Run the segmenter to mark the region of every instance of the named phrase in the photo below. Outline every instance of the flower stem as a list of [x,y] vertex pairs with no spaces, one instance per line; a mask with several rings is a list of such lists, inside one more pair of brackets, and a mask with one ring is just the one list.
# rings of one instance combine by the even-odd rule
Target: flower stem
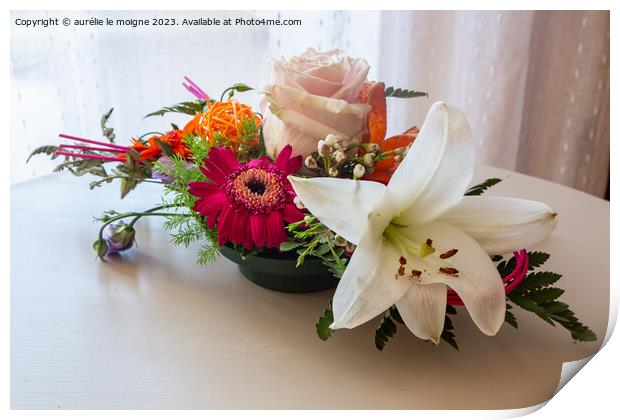
[[142,134],[139,138],[139,140],[141,140],[148,135],[152,134],[159,135],[159,136],[163,135],[163,133],[154,131],[150,132],[149,132]]
[[[178,205],[172,204],[166,204],[164,205],[157,206],[142,212],[134,212],[121,214],[112,218],[108,220],[101,226],[98,237],[99,241],[103,240],[103,233],[106,227],[113,222],[126,218],[131,217],[135,218],[128,224],[131,228],[137,221],[137,220],[144,216],[177,216],[181,214],[177,213],[163,213],[156,211],[168,208],[179,207]],[[191,216],[190,214],[186,214],[187,217]]]
[[162,204],[164,205],[157,206],[152,208],[145,211],[141,214],[136,216],[129,224],[129,227],[133,227],[138,220],[142,217],[148,215],[177,215],[178,213],[163,214],[159,213],[152,213],[158,210],[160,210],[170,208],[180,207],[179,206],[174,204]]

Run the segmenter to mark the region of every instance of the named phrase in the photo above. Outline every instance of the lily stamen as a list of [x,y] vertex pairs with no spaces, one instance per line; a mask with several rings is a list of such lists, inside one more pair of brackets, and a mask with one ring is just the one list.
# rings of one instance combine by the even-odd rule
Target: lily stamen
[[458,251],[457,249],[452,249],[448,251],[447,251],[439,256],[440,259],[446,259],[450,258],[455,255]]

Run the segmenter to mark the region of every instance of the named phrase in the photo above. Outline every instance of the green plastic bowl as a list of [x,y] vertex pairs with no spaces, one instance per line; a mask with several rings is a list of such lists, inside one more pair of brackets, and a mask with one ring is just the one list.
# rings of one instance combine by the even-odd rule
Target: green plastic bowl
[[318,258],[307,258],[302,266],[295,268],[297,254],[292,252],[286,253],[278,253],[274,252],[242,257],[240,253],[228,246],[219,249],[222,255],[239,266],[239,270],[247,279],[260,286],[275,291],[291,293],[306,293],[317,292],[335,288],[338,283],[338,279],[332,275]]

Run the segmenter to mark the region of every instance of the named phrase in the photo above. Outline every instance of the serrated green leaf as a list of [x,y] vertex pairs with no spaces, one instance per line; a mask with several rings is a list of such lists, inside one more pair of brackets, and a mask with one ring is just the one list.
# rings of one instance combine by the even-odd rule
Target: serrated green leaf
[[55,159],[58,155],[55,154],[56,151],[60,150],[60,147],[53,145],[45,145],[47,146],[42,146],[34,149],[29,155],[26,161],[27,164],[31,158],[36,155],[41,154],[51,155],[51,159]]
[[500,262],[497,266],[497,269],[501,276],[501,277],[505,277],[509,275],[509,274],[513,272],[516,266],[516,261],[515,257],[511,257],[509,260],[505,260]]
[[549,287],[551,288],[547,288],[539,289],[528,294],[528,298],[533,301],[537,303],[544,303],[551,302],[555,300],[561,296],[565,291],[559,288]]
[[597,337],[595,333],[588,328],[586,327],[582,327],[584,328],[579,328],[572,331],[571,330],[571,334],[572,338],[578,341],[596,341]]
[[446,312],[443,329],[440,338],[447,343],[456,350],[459,350],[458,344],[456,340],[455,334],[453,333],[454,327],[451,319],[448,315],[456,315],[457,311],[455,307],[451,305],[446,305]]
[[389,311],[386,311],[378,327],[375,332],[375,345],[378,350],[382,351],[390,339],[396,334],[397,328],[390,315]]
[[444,328],[441,335],[441,339],[447,343],[456,350],[458,351],[460,350],[458,344],[456,340],[455,335],[452,331],[446,330]]
[[155,116],[162,116],[170,112],[187,114],[188,115],[195,115],[199,112],[203,111],[207,101],[201,100],[192,101],[182,102],[169,107],[164,107],[157,111],[152,112],[146,115],[144,118]]
[[391,87],[387,87],[384,91],[384,96],[387,97],[401,98],[406,99],[411,98],[428,96],[428,93],[405,89]]
[[399,323],[404,325],[404,321],[403,321],[401,316],[398,310],[394,304],[389,310],[390,311],[390,315],[393,319]]
[[489,178],[481,183],[474,186],[469,189],[464,195],[467,196],[479,196],[489,188],[502,181],[498,178]]
[[544,272],[536,272],[528,274],[522,281],[512,292],[518,294],[523,294],[529,292],[549,286],[557,282],[562,276],[558,273],[542,271]]
[[569,305],[566,304],[558,301],[556,302],[545,303],[541,305],[547,312],[552,314],[554,313],[558,313],[563,312],[569,309]]
[[319,319],[315,327],[317,334],[321,340],[325,341],[329,339],[332,335],[332,331],[329,327],[333,322],[333,312],[331,306],[331,301],[329,305],[325,310],[323,314]]
[[297,248],[301,246],[303,244],[296,242],[283,242],[280,246],[280,252],[286,252]]
[[509,305],[507,305],[507,308],[505,314],[505,322],[507,323],[516,329],[518,328],[518,324],[517,320],[515,316],[509,309]]
[[541,266],[549,259],[550,255],[546,253],[537,251],[535,252],[528,252],[528,258],[529,262],[528,269],[530,271]]
[[514,303],[520,307],[528,311],[533,312],[537,314],[541,313],[545,313],[544,309],[535,302],[529,299],[517,296],[511,293],[508,297],[510,301]]

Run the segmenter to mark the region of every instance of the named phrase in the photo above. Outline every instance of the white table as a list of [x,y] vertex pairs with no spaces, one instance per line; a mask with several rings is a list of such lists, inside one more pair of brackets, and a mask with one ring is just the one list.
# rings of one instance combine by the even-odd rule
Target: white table
[[143,185],[121,202],[117,184],[89,192],[87,179],[54,175],[12,187],[11,298],[11,408],[479,408],[517,408],[537,404],[547,399],[557,387],[562,362],[583,358],[598,350],[607,327],[609,295],[609,203],[566,187],[500,169],[481,166],[475,180],[496,176],[505,179],[488,193],[534,199],[549,203],[560,214],[559,225],[553,236],[536,248],[553,253],[545,268],[565,274],[559,285],[567,290],[563,298],[600,337],[597,343],[574,343],[565,329],[551,327],[531,314],[515,309],[520,324],[518,332],[506,325],[495,338],[483,336],[463,309],[455,319],[460,353],[445,344],[436,347],[415,338],[403,327],[382,353],[374,349],[374,321],[352,331],[340,330],[326,343],[317,339],[313,327],[333,292],[298,295],[267,291],[244,279],[233,264],[223,259],[205,268],[193,265],[197,246],[186,249],[171,246],[159,220],[144,218],[138,225],[138,248],[107,264],[95,259],[91,246],[99,227],[91,219],[111,207],[118,210],[144,209],[158,203],[159,186]]

